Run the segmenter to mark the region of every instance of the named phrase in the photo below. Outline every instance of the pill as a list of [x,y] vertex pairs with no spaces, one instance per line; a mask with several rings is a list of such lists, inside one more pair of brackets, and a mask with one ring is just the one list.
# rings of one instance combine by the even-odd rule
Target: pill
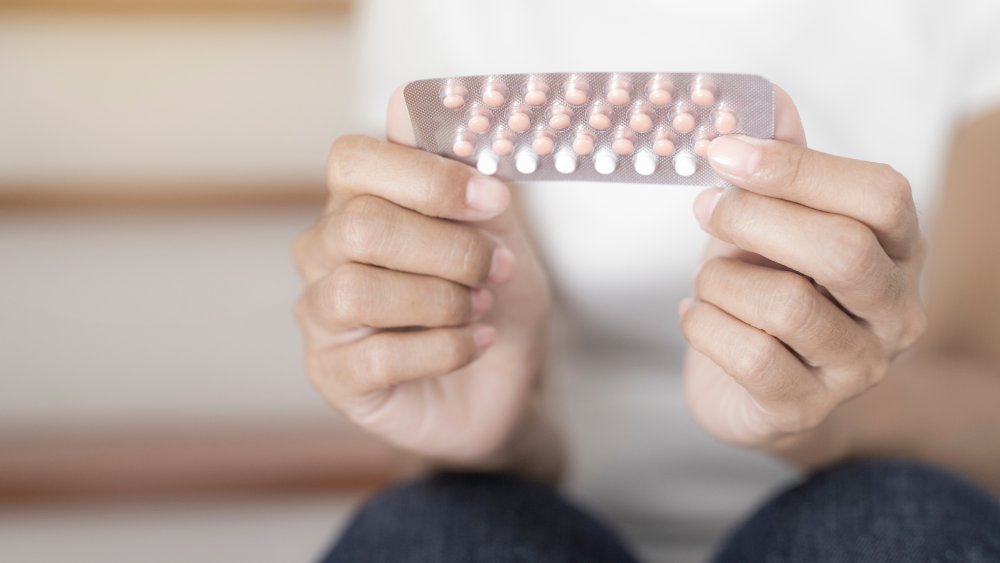
[[482,96],[483,102],[488,106],[492,108],[497,108],[503,105],[506,100],[507,92],[507,88],[503,83],[490,79],[487,82],[484,88]]
[[690,93],[691,101],[697,105],[704,107],[713,105],[716,101],[717,89],[713,81],[704,77],[698,77],[692,82]]
[[675,137],[666,124],[662,124],[657,129],[655,136],[655,140],[653,144],[653,151],[657,156],[666,157],[672,155],[676,149],[675,141]]
[[556,104],[551,108],[552,113],[549,121],[549,125],[556,130],[560,130],[568,128],[572,121],[572,109],[562,104]]
[[567,102],[573,105],[581,105],[587,102],[589,91],[589,86],[585,81],[578,77],[572,77],[566,84],[564,92],[565,98]]
[[590,154],[593,152],[595,143],[592,135],[584,131],[579,131],[574,138],[572,143],[572,147],[575,153],[582,156]]
[[551,154],[554,148],[554,135],[544,129],[539,129],[535,134],[532,141],[532,149],[537,155],[544,156]]
[[441,97],[442,103],[447,109],[457,109],[463,107],[465,104],[468,91],[464,86],[454,81],[449,80],[445,85],[442,91]]
[[531,115],[527,110],[527,108],[523,108],[515,111],[510,116],[508,120],[508,125],[512,131],[519,133],[527,131],[531,125]]
[[714,124],[716,130],[721,134],[731,134],[736,130],[737,122],[736,115],[732,110],[725,108],[721,108],[715,113]]
[[537,77],[530,77],[525,88],[525,101],[528,105],[535,106],[539,106],[545,104],[548,98],[549,88],[547,84],[541,79]]
[[703,158],[707,157],[708,147],[715,135],[708,127],[701,127],[695,135],[694,150],[696,155]]
[[502,138],[495,138],[492,144],[492,149],[497,155],[504,156],[510,155],[513,151],[514,145],[512,139],[500,137]]
[[473,136],[467,132],[461,131],[455,135],[453,142],[452,149],[455,155],[464,158],[470,157],[473,153],[475,148],[475,140]]
[[669,156],[673,154],[676,148],[674,143],[669,137],[655,140],[653,147],[654,153],[659,156]]
[[590,109],[588,120],[588,124],[595,129],[600,131],[608,129],[611,125],[611,121],[610,108],[605,103],[595,103]]
[[476,163],[476,167],[479,172],[485,175],[492,175],[497,172],[499,164],[498,156],[487,150],[483,150],[479,155]]
[[628,104],[631,100],[631,84],[623,78],[618,76],[613,76],[608,82],[606,88],[607,93],[605,98],[613,105],[619,106]]
[[554,166],[557,171],[563,174],[569,174],[575,171],[577,166],[577,157],[571,149],[567,148],[563,148],[554,156]]
[[601,149],[594,157],[594,167],[597,172],[603,175],[611,174],[617,167],[618,157],[613,152],[606,149]]
[[645,133],[652,129],[653,123],[653,118],[649,108],[645,105],[638,103],[632,110],[629,120],[629,125],[631,129],[638,133]]
[[685,110],[678,110],[674,116],[671,122],[674,129],[680,133],[687,133],[693,130],[696,124],[695,116],[689,111]]
[[635,135],[627,128],[620,126],[615,132],[614,138],[612,142],[612,149],[614,153],[623,156],[631,155],[635,147]]
[[693,175],[697,168],[696,157],[685,151],[675,155],[673,159],[674,169],[677,174],[683,177],[688,177]]
[[517,171],[523,174],[531,174],[537,171],[539,159],[537,155],[530,150],[522,150],[515,156],[515,167]]
[[636,172],[641,175],[646,176],[652,175],[655,171],[657,167],[657,157],[653,152],[648,149],[641,149],[633,159],[633,165]]
[[491,127],[491,115],[489,111],[481,108],[474,108],[470,112],[467,124],[468,129],[473,132],[479,134],[486,132]]
[[664,106],[668,105],[672,102],[674,86],[670,79],[660,74],[657,74],[650,78],[646,85],[647,97],[650,102],[657,106]]

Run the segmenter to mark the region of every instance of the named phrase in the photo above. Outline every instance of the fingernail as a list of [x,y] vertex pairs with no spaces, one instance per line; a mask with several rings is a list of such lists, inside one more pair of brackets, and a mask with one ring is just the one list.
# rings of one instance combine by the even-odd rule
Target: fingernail
[[704,191],[697,197],[694,203],[694,213],[702,228],[706,229],[709,224],[710,219],[715,208],[723,193],[722,188],[713,188]]
[[482,288],[473,288],[471,291],[471,304],[474,318],[478,319],[491,309],[494,301],[493,295],[488,289]]
[[512,277],[516,260],[514,254],[507,248],[498,246],[493,253],[490,270],[488,276],[488,280],[493,283],[503,283],[507,281]]
[[694,299],[689,297],[681,300],[678,305],[678,316],[683,317],[687,312],[694,304]]
[[761,156],[760,148],[736,136],[721,136],[712,141],[708,150],[708,156],[711,163],[717,170],[738,177],[748,177],[754,173],[759,164]]
[[467,185],[466,192],[466,203],[470,208],[480,211],[492,213],[500,213],[507,207],[510,198],[509,189],[502,181],[492,177],[477,175],[471,178]]
[[473,341],[477,349],[481,351],[491,345],[495,341],[496,335],[496,329],[489,325],[475,325],[471,328]]

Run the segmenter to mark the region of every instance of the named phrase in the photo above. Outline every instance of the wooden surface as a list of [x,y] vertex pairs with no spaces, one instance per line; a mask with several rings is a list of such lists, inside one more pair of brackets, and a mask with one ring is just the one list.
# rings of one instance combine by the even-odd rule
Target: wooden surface
[[351,0],[0,0],[0,11],[7,10],[42,12],[119,13],[146,13],[169,12],[194,13],[227,12],[237,13],[268,12],[292,13],[303,12],[342,14],[349,12],[351,7]]
[[235,424],[227,423],[180,426],[117,426],[78,428],[3,429],[0,433],[0,503],[79,498],[170,495],[198,493],[255,493],[368,488],[382,485],[392,480],[397,455],[365,434],[325,421]]

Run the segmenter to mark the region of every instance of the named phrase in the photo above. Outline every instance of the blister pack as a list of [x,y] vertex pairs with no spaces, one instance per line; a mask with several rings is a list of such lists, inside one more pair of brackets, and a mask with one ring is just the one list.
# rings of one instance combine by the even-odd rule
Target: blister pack
[[418,148],[474,165],[480,172],[510,181],[547,180],[593,181],[718,186],[727,185],[705,161],[707,146],[714,137],[733,133],[771,139],[774,132],[774,97],[771,83],[763,77],[746,74],[698,73],[587,72],[467,76],[420,80],[408,83],[402,91]]

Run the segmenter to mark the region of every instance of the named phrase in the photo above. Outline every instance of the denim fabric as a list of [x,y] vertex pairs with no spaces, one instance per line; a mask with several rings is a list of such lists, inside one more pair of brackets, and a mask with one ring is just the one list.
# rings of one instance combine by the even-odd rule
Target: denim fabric
[[[887,460],[874,460],[849,463],[818,473],[776,495],[730,534],[718,553],[715,562],[819,563],[832,562],[1000,562],[1000,503],[986,492],[950,473],[910,462]],[[393,488],[375,497],[362,509],[324,560],[328,562],[452,563],[551,562],[632,562],[636,559],[612,531],[559,496],[553,489],[508,476],[446,473]]]

